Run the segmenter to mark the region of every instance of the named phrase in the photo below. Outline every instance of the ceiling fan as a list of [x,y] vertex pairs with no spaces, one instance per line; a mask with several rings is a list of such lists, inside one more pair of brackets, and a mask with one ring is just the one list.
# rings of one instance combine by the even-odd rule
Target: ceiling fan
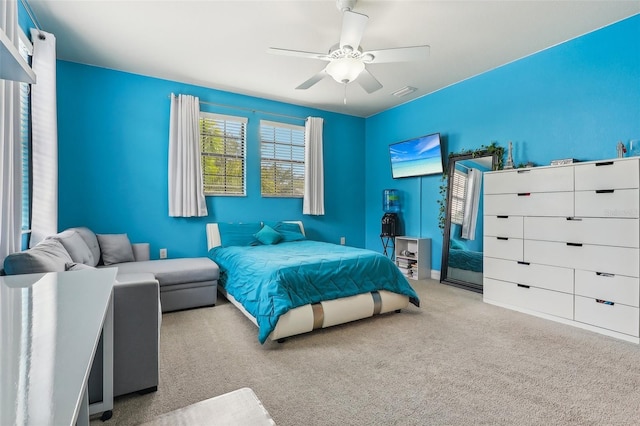
[[308,89],[326,77],[331,76],[336,82],[346,84],[357,81],[368,94],[373,93],[384,86],[365,68],[367,64],[416,61],[426,59],[429,54],[429,45],[372,50],[366,51],[359,45],[369,16],[351,11],[358,0],[336,0],[337,8],[343,13],[342,29],[339,43],[330,48],[328,54],[293,50],[278,48],[269,48],[267,53],[306,58],[317,59],[329,62],[325,68],[295,88],[298,89]]

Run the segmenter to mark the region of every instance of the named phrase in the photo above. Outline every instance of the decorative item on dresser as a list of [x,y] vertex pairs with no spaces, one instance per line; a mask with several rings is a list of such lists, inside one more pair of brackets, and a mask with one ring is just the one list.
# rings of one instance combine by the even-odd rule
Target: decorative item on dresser
[[640,161],[637,157],[612,160],[485,173],[484,281],[484,301],[489,303],[579,327],[640,344],[640,236],[639,213]]

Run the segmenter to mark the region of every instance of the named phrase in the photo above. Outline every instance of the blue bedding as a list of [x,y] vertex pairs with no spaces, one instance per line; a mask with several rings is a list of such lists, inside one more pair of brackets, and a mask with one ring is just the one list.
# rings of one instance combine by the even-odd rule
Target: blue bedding
[[301,306],[377,290],[384,290],[406,295],[414,305],[419,306],[419,298],[406,279],[390,259],[374,251],[321,242],[305,240],[271,245],[218,247],[209,250],[209,257],[218,264],[220,271],[219,284],[240,303],[257,321],[259,328],[259,341],[263,344],[275,327],[279,317],[291,309]]
[[483,253],[479,252],[459,249],[451,249],[449,252],[449,258],[448,263],[449,267],[478,272],[483,272]]

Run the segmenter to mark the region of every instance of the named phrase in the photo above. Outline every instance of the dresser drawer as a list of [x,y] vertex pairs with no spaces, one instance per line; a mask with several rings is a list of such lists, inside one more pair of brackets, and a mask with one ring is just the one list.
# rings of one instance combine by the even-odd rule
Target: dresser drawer
[[574,296],[570,294],[532,287],[529,288],[509,282],[500,281],[485,277],[483,281],[483,300],[495,302],[507,305],[514,307],[543,313],[567,319],[573,319],[573,308]]
[[575,270],[575,294],[582,296],[610,301],[636,307],[640,307],[640,281],[638,278],[619,275],[605,274],[597,272],[580,270]]
[[524,240],[524,247],[523,260],[527,262],[585,270],[590,271],[624,275],[638,278],[640,272],[639,263],[640,249],[632,248],[591,245],[572,245],[575,243],[568,243],[528,240]]
[[602,190],[580,191],[575,191],[575,217],[592,217],[611,218],[615,217],[628,218],[639,218],[640,203],[639,199],[640,193],[638,189],[604,189]]
[[485,194],[496,194],[530,192],[551,192],[574,191],[573,178],[573,169],[570,167],[555,167],[513,170],[488,173],[484,174],[484,187]]
[[636,307],[632,307],[617,303],[611,304],[603,303],[603,301],[598,299],[585,297],[575,295],[575,320],[584,323],[614,331],[638,337],[640,327],[640,310]]
[[484,256],[486,256],[504,259],[517,260],[523,260],[523,240],[518,238],[484,236],[483,240],[483,250]]
[[518,238],[523,238],[523,216],[511,216],[484,216],[484,234],[488,236],[494,236]]
[[574,294],[574,270],[566,268],[545,265],[533,264],[528,264],[523,262],[485,257],[483,271],[485,277],[522,284],[557,291]]
[[619,189],[626,188],[638,188],[640,183],[639,172],[639,162],[638,157],[626,160],[614,160],[590,163],[586,164],[580,164],[575,166],[575,190]]
[[484,206],[484,214],[492,216],[505,215],[509,216],[513,215],[520,216],[561,216],[568,217],[574,215],[574,196],[573,192],[555,192],[541,193],[525,192],[516,194],[501,194],[485,195]]
[[640,226],[638,221],[633,219],[607,218],[577,218],[549,217],[524,217],[524,239],[540,240],[616,246],[636,248],[640,247]]

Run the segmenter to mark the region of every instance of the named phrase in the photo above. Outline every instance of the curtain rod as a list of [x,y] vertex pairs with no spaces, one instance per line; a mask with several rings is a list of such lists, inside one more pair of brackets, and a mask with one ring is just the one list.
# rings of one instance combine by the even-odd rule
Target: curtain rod
[[[208,105],[216,106],[233,109],[247,111],[253,113],[257,112],[273,116],[276,116],[293,119],[304,121],[306,121],[306,118],[277,113],[268,112],[268,111],[254,109],[242,107],[223,104],[219,103],[204,101],[200,100],[200,103]],[[172,96],[176,96],[173,93],[168,96],[171,99]]]
[[20,0],[27,13],[35,26],[37,30],[42,31],[42,29],[30,6],[26,1],[27,0]]

